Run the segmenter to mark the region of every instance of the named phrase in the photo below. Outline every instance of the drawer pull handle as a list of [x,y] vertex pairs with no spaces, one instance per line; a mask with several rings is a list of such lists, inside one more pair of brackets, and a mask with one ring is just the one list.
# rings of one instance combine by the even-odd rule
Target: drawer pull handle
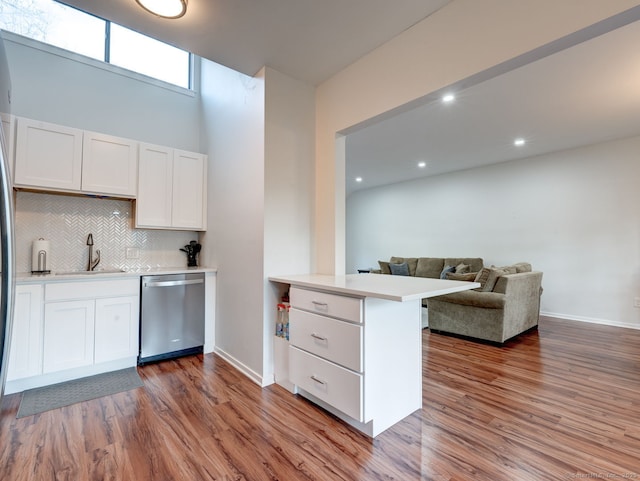
[[320,336],[314,333],[313,333],[309,335],[312,335],[310,336],[320,341],[326,341],[329,340],[325,337]]
[[311,375],[310,378],[314,381],[322,385],[325,385],[326,383],[320,379],[315,376],[316,375]]

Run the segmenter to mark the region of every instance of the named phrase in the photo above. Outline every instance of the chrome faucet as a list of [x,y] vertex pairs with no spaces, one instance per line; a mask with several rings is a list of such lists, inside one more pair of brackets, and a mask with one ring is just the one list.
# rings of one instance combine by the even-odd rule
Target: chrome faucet
[[93,238],[91,233],[89,233],[86,244],[89,246],[89,256],[87,268],[87,271],[93,271],[100,261],[100,249],[96,250],[96,255],[97,255],[96,259],[93,259],[93,244],[94,246]]

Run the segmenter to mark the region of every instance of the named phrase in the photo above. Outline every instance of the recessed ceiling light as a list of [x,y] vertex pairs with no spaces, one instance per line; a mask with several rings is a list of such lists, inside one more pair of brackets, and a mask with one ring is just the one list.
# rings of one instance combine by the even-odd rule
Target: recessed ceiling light
[[357,182],[362,182],[363,178],[362,180],[362,177],[356,177],[355,180]]
[[426,162],[422,161],[418,163],[418,167],[422,168],[426,167],[427,163],[426,165]]
[[442,97],[442,101],[446,103],[451,102],[456,99],[454,94],[447,94]]
[[517,146],[521,146],[525,144],[525,139],[521,138],[518,138],[514,140],[514,145]]
[[182,17],[186,12],[187,4],[187,0],[135,0],[139,5],[146,10],[151,13],[164,18],[174,19]]

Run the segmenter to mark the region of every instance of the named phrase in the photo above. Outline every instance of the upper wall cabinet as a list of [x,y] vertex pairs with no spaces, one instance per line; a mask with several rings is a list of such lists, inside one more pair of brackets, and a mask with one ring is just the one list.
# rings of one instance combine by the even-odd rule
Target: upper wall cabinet
[[126,197],[135,197],[137,189],[137,142],[129,140],[98,133],[85,131],[83,139],[82,191],[119,195]]
[[136,194],[137,178],[137,142],[111,136],[33,120],[19,118],[17,124],[17,133],[14,186],[56,191],[73,192],[134,198]]
[[70,191],[80,191],[81,187],[82,157],[82,142],[83,134],[82,130],[36,121],[20,118],[17,125],[17,133],[14,186],[21,186]]
[[0,113],[0,119],[2,124],[2,128],[6,143],[8,157],[6,161],[9,167],[11,175],[11,181],[13,181],[14,156],[15,136],[15,117],[9,114],[4,113]]
[[188,152],[150,144],[140,144],[139,156],[138,193],[136,204],[136,228],[154,228],[184,230],[206,230],[206,179],[207,173],[206,156],[203,154]]

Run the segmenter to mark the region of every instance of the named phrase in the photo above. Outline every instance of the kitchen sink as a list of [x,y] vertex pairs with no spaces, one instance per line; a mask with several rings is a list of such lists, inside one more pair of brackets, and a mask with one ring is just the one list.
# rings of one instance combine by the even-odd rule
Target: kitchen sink
[[95,275],[99,274],[118,273],[122,273],[127,272],[123,269],[102,269],[104,270],[85,271],[87,270],[77,271],[71,271],[55,272],[54,275]]

